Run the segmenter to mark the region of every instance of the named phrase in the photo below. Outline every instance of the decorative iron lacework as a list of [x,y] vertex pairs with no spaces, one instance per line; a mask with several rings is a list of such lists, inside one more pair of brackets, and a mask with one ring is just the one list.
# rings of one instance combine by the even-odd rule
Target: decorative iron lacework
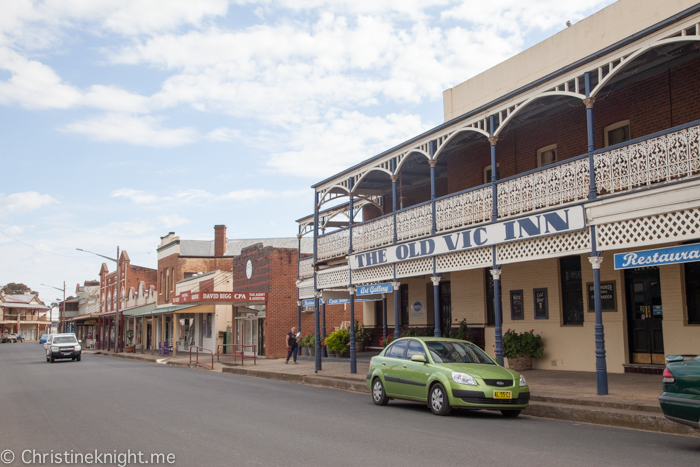
[[666,213],[640,218],[598,225],[596,229],[597,245],[598,249],[603,250],[663,243],[688,239],[696,239],[700,233],[700,208]]
[[358,284],[388,280],[393,280],[393,265],[384,265],[376,267],[361,269],[352,271],[352,281],[354,285]]
[[298,289],[299,297],[300,299],[304,299],[313,298],[314,296],[314,287],[312,286],[310,287],[303,287]]
[[427,274],[432,274],[433,270],[433,258],[429,257],[400,263],[397,263],[396,268],[396,277],[403,277]]
[[319,261],[348,255],[349,245],[349,229],[343,229],[317,238],[317,257]]
[[492,191],[491,187],[488,187],[471,191],[439,200],[435,203],[436,207],[436,227],[438,232],[449,230],[490,220],[492,209]]
[[353,225],[352,229],[353,233],[353,249],[357,251],[364,251],[392,243],[393,239],[393,216],[386,216],[379,219],[360,224]]
[[299,260],[299,268],[298,277],[301,278],[313,277],[313,257],[306,257],[308,258],[303,258]]
[[520,214],[539,209],[563,205],[568,203],[587,199],[589,190],[589,158],[582,158],[574,161],[502,182],[497,184],[499,218]]
[[484,267],[489,267],[493,264],[491,247],[472,249],[450,254],[438,256],[436,268],[438,272],[445,272],[463,270]]
[[349,268],[345,267],[341,268],[335,269],[329,271],[317,272],[317,287],[320,289],[325,289],[332,287],[342,286],[347,287],[350,282],[350,273]]
[[586,253],[591,252],[590,228],[585,230],[558,235],[546,236],[524,241],[514,242],[498,245],[496,249],[497,261],[500,264],[537,260],[547,258]]
[[682,179],[700,174],[700,127],[695,126],[599,154],[594,156],[597,189],[599,194],[610,194],[659,183],[664,183]]
[[402,241],[429,235],[432,227],[432,208],[431,204],[424,204],[424,205],[396,213],[397,230],[397,235],[398,241]]

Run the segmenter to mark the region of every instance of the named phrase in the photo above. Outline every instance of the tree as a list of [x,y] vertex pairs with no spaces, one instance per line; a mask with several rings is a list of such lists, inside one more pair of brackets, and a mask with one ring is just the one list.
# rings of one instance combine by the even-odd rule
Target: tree
[[16,283],[12,282],[5,285],[0,291],[4,294],[23,294],[26,292],[33,293],[37,293],[33,291],[29,287],[22,283]]

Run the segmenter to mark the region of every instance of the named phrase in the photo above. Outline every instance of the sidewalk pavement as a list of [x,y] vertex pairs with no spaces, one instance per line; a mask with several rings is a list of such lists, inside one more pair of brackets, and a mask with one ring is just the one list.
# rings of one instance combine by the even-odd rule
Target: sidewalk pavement
[[[658,402],[658,397],[662,391],[661,377],[657,375],[631,374],[608,374],[609,396],[597,396],[596,373],[542,370],[523,371],[531,391],[531,404],[523,414],[527,415],[580,422],[695,436],[700,437],[700,430],[669,421],[663,415]],[[364,361],[357,361],[357,374],[350,374],[349,359],[324,359],[321,371],[315,373],[313,357],[300,357],[298,364],[287,363],[282,359],[271,359],[257,358],[257,365],[247,358],[244,366],[232,363],[232,357],[222,355],[220,364],[214,357],[214,371],[367,393],[366,377],[370,363]],[[91,353],[177,366],[190,367],[189,355],[174,357],[164,357],[148,354],[118,354],[102,351],[84,351]]]

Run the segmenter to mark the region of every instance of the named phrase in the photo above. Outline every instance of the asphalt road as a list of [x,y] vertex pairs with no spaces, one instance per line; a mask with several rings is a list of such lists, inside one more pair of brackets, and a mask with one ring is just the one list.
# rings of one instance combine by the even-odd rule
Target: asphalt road
[[46,364],[42,346],[36,343],[0,344],[0,452],[10,448],[16,456],[13,465],[27,465],[21,461],[22,450],[32,453],[85,453],[143,452],[147,461],[152,453],[174,454],[176,466],[366,466],[389,465],[416,466],[452,465],[473,466],[513,465],[518,466],[692,466],[700,464],[700,439],[526,417],[506,420],[496,412],[458,412],[448,417],[436,417],[423,405],[391,402],[387,407],[374,407],[369,395],[301,385],[85,354],[82,362],[62,361]]

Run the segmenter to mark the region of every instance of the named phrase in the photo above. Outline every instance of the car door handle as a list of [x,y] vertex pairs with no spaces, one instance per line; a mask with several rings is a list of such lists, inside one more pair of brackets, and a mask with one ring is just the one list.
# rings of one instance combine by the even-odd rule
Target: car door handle
[[402,369],[403,367],[404,369],[408,367],[406,365],[402,365]]
[[386,366],[386,363],[382,363],[381,366]]

